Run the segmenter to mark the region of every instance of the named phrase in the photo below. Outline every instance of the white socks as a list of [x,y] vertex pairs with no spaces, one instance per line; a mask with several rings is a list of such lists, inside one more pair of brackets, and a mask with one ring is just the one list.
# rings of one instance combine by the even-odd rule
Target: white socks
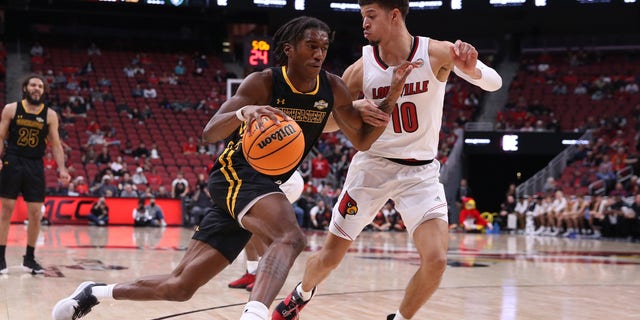
[[408,319],[403,317],[399,310],[396,313],[394,318],[392,319],[395,320],[410,320]]
[[269,310],[263,303],[256,301],[249,301],[245,306],[243,313],[240,320],[267,320]]
[[115,286],[115,284],[109,284],[111,285],[106,285],[94,286],[90,289],[92,289],[92,294],[97,298],[113,298],[113,289]]
[[305,301],[307,301],[312,298],[312,291],[303,291],[302,288],[302,283],[300,283],[296,288],[296,290],[300,296]]
[[246,262],[247,268],[247,272],[254,275],[257,273],[258,265],[259,265],[259,261],[253,261],[247,260]]

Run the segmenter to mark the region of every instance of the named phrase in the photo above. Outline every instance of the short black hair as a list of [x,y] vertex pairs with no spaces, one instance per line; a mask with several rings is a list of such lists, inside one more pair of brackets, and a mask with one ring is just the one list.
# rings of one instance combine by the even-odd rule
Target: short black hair
[[378,4],[382,8],[390,11],[397,8],[401,13],[404,20],[409,12],[409,0],[358,0],[358,4],[361,6],[367,5]]
[[[291,20],[280,27],[276,32],[273,38],[273,43],[275,43],[275,47],[273,53],[274,57],[274,61],[277,66],[283,66],[287,64],[287,57],[284,51],[284,45],[288,43],[293,45],[303,39],[305,30],[310,29],[318,29],[327,32],[327,34],[331,35],[331,29],[326,23],[314,17],[301,16]],[[330,35],[330,41],[333,39]]]

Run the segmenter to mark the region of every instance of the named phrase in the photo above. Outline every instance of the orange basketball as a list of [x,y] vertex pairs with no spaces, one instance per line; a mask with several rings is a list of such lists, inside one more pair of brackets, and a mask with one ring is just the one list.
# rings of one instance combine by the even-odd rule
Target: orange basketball
[[279,116],[280,125],[276,125],[272,119],[264,115],[260,120],[263,124],[265,130],[261,132],[255,120],[249,125],[242,139],[242,147],[244,155],[249,164],[257,171],[267,175],[275,176],[283,174],[297,167],[298,164],[302,157],[305,147],[305,141],[303,131],[294,120],[285,120]]

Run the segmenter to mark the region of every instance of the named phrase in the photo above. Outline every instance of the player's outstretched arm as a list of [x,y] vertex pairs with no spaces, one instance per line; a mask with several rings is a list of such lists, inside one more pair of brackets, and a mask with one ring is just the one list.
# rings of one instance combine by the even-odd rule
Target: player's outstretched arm
[[470,83],[471,83],[487,91],[495,91],[501,88],[502,84],[502,77],[492,68],[485,65],[482,61],[478,60],[478,51],[471,44],[458,40],[449,46],[449,53],[454,65],[454,73]]

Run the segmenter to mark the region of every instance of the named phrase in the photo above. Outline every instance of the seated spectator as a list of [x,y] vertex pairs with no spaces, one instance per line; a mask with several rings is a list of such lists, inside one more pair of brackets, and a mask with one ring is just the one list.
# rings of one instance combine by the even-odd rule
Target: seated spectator
[[124,67],[123,71],[126,77],[131,78],[135,77],[135,68],[133,66],[129,65]]
[[158,205],[157,205],[155,197],[153,197],[149,199],[149,204],[146,208],[147,212],[148,212],[151,219],[150,225],[153,226],[159,227],[163,227],[167,226],[167,224],[164,218],[164,216],[162,208]]
[[145,200],[141,197],[138,202],[138,206],[134,209],[132,214],[134,221],[134,226],[138,227],[142,227],[151,225],[152,221],[152,218],[149,213],[146,206],[145,205]]
[[74,180],[75,190],[78,194],[80,196],[88,196],[89,194],[89,187],[86,181],[83,176],[77,176]]
[[391,228],[391,224],[387,217],[382,210],[379,210],[374,219],[368,226],[371,230],[376,231],[387,231]]
[[174,68],[174,74],[178,76],[184,76],[186,72],[186,69],[182,61],[178,61],[177,65]]
[[90,56],[96,55],[97,56],[101,56],[101,54],[102,54],[100,49],[95,43],[91,43],[87,50],[87,54]]
[[161,187],[160,185],[155,193],[154,193],[156,198],[167,198],[165,199],[172,198],[172,196],[170,192],[169,192],[165,186],[161,185]]
[[147,99],[153,99],[157,98],[157,92],[155,88],[153,88],[150,84],[144,89],[143,90],[143,97]]
[[197,153],[198,146],[197,145],[194,138],[193,137],[189,137],[187,142],[183,143],[182,147],[182,151],[184,155],[192,155]]
[[92,60],[88,60],[82,68],[80,69],[79,74],[80,75],[85,75],[93,73],[97,72],[96,71],[95,66]]
[[184,178],[184,174],[180,171],[176,173],[176,177],[172,182],[171,187],[172,185],[171,196],[173,198],[177,198],[181,199],[183,198],[188,194],[189,190],[189,185],[188,181]]
[[57,164],[51,152],[47,152],[45,155],[44,159],[43,157],[43,162],[45,170],[57,170]]
[[35,42],[31,48],[30,51],[31,56],[43,56],[44,54],[44,50],[40,43],[39,42]]
[[132,177],[133,183],[137,185],[142,184],[146,185],[148,184],[148,180],[144,173],[144,169],[142,167],[138,167],[136,170],[136,172]]
[[97,82],[97,85],[103,87],[111,87],[111,81],[108,79],[103,75]]
[[150,158],[153,159],[160,159],[160,156],[157,145],[154,143],[151,148],[150,153]]
[[139,158],[147,158],[150,156],[150,152],[146,147],[145,143],[143,142],[141,142],[138,148],[135,149],[132,154],[136,159]]
[[135,190],[133,185],[128,183],[124,184],[123,185],[123,189],[120,193],[120,197],[123,198],[138,198],[139,196],[138,192]]
[[96,163],[100,165],[101,164],[105,164],[107,165],[111,163],[112,161],[111,157],[109,153],[108,147],[104,146],[103,145],[102,150],[100,154],[99,153],[96,159]]
[[143,89],[142,89],[140,84],[137,84],[131,91],[131,96],[135,98],[142,97],[143,97],[144,94]]
[[328,228],[331,217],[331,209],[326,206],[324,200],[318,200],[315,205],[311,209],[309,213],[312,226],[312,228],[320,230],[325,230]]
[[100,197],[93,205],[89,214],[87,217],[90,225],[103,226],[108,225],[109,217],[109,208],[106,204],[106,200],[105,197]]

